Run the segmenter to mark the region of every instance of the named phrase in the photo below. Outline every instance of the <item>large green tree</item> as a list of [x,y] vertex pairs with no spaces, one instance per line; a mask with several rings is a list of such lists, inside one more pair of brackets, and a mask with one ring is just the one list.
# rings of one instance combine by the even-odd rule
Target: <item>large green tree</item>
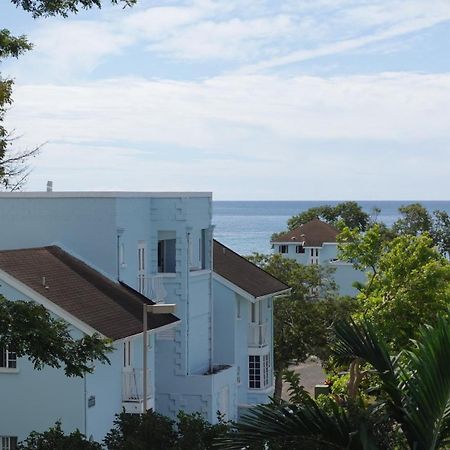
[[302,265],[279,254],[266,255],[256,254],[248,259],[291,287],[291,295],[274,300],[274,358],[275,380],[275,395],[280,398],[284,372],[292,361],[299,362],[305,361],[309,356],[314,355],[325,360],[329,354],[328,339],[335,321],[349,316],[356,304],[350,299],[338,298],[331,271],[316,265]]
[[340,235],[340,258],[353,263],[356,268],[367,272],[367,283],[359,285],[360,293],[357,298],[363,315],[372,319],[386,339],[396,348],[403,348],[415,334],[422,323],[432,323],[437,315],[446,311],[450,303],[450,264],[434,247],[433,240],[427,232],[418,236],[407,234],[388,240],[381,226],[376,225],[363,234],[355,230],[344,229]]

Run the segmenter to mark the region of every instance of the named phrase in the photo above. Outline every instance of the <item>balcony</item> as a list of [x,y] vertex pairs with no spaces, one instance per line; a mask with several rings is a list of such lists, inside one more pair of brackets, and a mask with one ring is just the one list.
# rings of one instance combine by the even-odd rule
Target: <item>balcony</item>
[[167,292],[164,286],[164,282],[165,278],[167,278],[166,274],[160,273],[162,274],[146,275],[138,275],[138,291],[156,303],[164,303],[167,296]]
[[261,324],[254,323],[250,323],[248,330],[248,343],[249,347],[263,347],[269,344],[269,328],[267,323]]
[[[132,369],[123,371],[122,376],[122,402],[126,412],[133,413],[141,413],[143,406],[143,377],[144,373],[143,369],[136,369]],[[153,407],[153,396],[151,378],[151,371],[147,369],[147,409]]]

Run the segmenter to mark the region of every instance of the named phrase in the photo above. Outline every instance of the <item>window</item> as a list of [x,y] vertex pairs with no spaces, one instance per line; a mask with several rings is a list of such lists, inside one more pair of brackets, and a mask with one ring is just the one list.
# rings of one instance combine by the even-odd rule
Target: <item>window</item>
[[18,438],[14,436],[0,436],[0,450],[16,450],[17,446]]
[[236,301],[236,318],[239,319],[241,318],[241,303],[239,298],[237,296]]
[[253,389],[257,389],[261,388],[261,372],[260,355],[249,355],[249,388]]
[[128,368],[132,366],[131,349],[131,340],[128,339],[123,342],[123,366],[124,368]]
[[176,265],[176,240],[174,231],[158,231],[158,273],[175,273]]
[[319,248],[310,248],[310,264],[319,264]]
[[145,295],[146,275],[146,245],[145,241],[139,241],[138,244],[137,256],[138,258],[138,290],[140,293]]
[[296,245],[296,253],[299,254],[304,254],[305,252],[305,248],[301,245]]
[[124,267],[125,265],[125,247],[124,243],[120,243],[119,250],[119,262],[121,267]]
[[279,253],[284,253],[282,254],[288,253],[288,245],[279,245]]
[[199,246],[200,255],[201,269],[206,269],[206,245],[207,233],[207,229],[202,229],[201,232],[201,236]]
[[261,323],[262,318],[261,315],[260,303],[258,302],[254,302],[256,303],[250,303],[250,319],[251,323]]
[[241,385],[239,384],[241,384],[241,379],[240,366],[237,366],[237,384]]
[[263,355],[249,355],[249,389],[255,389],[266,388],[271,384],[270,367],[270,354]]
[[0,349],[0,368],[12,369],[16,369],[17,367],[17,356],[15,352],[7,349],[8,348],[4,348]]
[[270,355],[268,354],[264,355],[263,356],[263,365],[262,369],[263,375],[263,384],[264,386],[268,386],[269,384],[270,364]]

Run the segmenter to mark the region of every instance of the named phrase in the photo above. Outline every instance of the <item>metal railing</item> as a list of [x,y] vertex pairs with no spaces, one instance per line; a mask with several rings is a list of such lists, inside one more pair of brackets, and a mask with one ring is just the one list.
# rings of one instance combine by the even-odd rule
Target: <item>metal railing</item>
[[248,330],[248,345],[251,347],[261,347],[269,344],[269,335],[268,331],[269,331],[267,323],[261,324],[254,323],[250,323]]
[[[127,402],[139,402],[143,400],[143,369],[133,369],[128,370],[124,370],[122,374],[122,401]],[[148,398],[152,397],[151,380],[151,376],[150,370],[147,370],[147,396]]]

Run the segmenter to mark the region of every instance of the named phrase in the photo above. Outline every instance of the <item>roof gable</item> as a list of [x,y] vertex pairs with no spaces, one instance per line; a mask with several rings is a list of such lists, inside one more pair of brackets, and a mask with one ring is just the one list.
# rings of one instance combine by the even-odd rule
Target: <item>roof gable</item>
[[[0,251],[0,269],[82,322],[88,325],[100,333],[115,340],[142,332],[143,303],[154,304],[150,300],[124,285],[114,282],[55,245],[48,247]],[[173,314],[164,314],[158,315],[148,314],[148,329],[155,329],[179,321]]]
[[325,242],[330,243],[336,243],[339,232],[336,228],[329,224],[318,219],[314,219],[292,230],[277,237],[273,242],[294,243],[302,244],[306,247],[321,247]]
[[214,239],[214,272],[255,298],[280,293],[289,289],[287,285],[227,247]]

